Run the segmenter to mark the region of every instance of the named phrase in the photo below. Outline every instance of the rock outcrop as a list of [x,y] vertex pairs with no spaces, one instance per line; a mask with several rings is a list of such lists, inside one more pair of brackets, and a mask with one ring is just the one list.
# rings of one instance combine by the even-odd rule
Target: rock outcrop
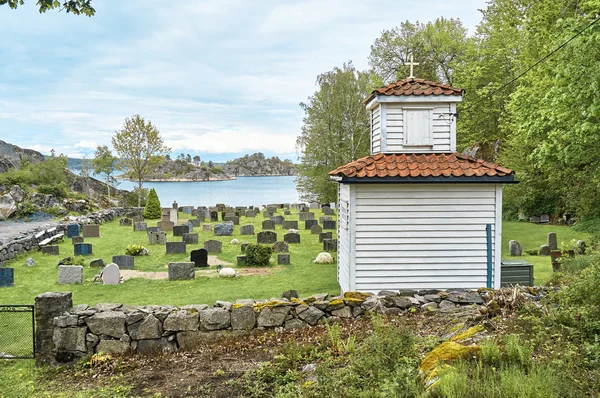
[[227,173],[232,175],[239,176],[292,176],[297,174],[297,170],[296,165],[289,160],[281,160],[277,157],[266,158],[262,153],[256,153],[251,155],[247,155],[241,158],[238,158],[228,162],[223,166],[223,170]]

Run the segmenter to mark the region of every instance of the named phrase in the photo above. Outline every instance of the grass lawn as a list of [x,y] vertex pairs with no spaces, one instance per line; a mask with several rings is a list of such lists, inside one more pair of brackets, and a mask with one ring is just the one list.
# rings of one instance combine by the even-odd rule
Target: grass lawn
[[[189,281],[150,280],[141,278],[131,279],[119,285],[103,285],[91,283],[94,277],[101,269],[84,266],[84,283],[80,285],[57,285],[57,262],[62,258],[74,254],[70,238],[60,244],[60,256],[45,256],[38,252],[28,253],[12,261],[9,265],[15,268],[15,286],[0,290],[0,304],[33,303],[36,295],[49,291],[72,291],[74,304],[85,303],[91,305],[106,302],[115,302],[133,305],[183,305],[193,303],[211,304],[218,300],[233,300],[243,298],[264,298],[279,297],[284,290],[294,289],[304,296],[325,292],[335,294],[339,293],[336,264],[316,264],[312,262],[323,247],[317,236],[304,229],[304,221],[299,223],[302,244],[290,244],[291,264],[286,266],[277,266],[275,253],[271,259],[270,275],[258,276],[242,276],[238,278],[198,277]],[[121,227],[117,220],[100,226],[101,238],[86,238],[86,242],[93,243],[93,254],[85,259],[101,258],[108,263],[114,255],[124,254],[128,244],[142,244],[150,250],[150,256],[135,256],[135,270],[167,272],[166,263],[176,261],[189,261],[189,251],[202,247],[205,240],[214,239],[223,241],[223,253],[217,255],[219,259],[236,267],[237,256],[241,254],[240,245],[231,245],[231,241],[235,238],[241,242],[256,242],[256,236],[239,235],[239,226],[234,227],[234,236],[217,237],[211,232],[203,232],[201,227],[194,228],[193,233],[199,233],[199,244],[187,246],[188,254],[166,255],[164,245],[148,245],[146,231],[133,231],[131,227]],[[240,224],[254,224],[256,232],[261,231],[262,213],[255,218],[242,218]],[[23,266],[25,259],[30,256],[34,258],[36,265],[32,267]],[[282,240],[286,232],[277,224],[278,240]],[[167,233],[167,241],[181,241],[181,237],[173,237],[171,233]],[[292,216],[285,216],[289,220],[298,219],[298,212],[292,211]],[[191,216],[179,213],[180,223]],[[324,214],[319,210],[313,210],[317,219]],[[149,226],[156,224],[152,221],[148,221]],[[333,231],[334,239],[337,232]],[[278,214],[283,214],[283,209]]]

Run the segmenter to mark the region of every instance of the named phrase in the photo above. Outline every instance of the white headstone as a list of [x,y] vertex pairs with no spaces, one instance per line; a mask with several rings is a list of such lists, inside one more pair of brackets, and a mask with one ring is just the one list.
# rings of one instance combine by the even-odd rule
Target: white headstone
[[103,284],[108,285],[120,284],[120,270],[118,265],[114,263],[110,263],[103,269],[102,274],[102,278]]

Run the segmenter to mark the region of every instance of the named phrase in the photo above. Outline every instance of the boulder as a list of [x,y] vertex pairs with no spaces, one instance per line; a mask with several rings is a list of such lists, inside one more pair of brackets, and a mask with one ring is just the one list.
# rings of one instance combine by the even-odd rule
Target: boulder
[[324,312],[312,306],[309,306],[306,310],[301,312],[298,316],[301,319],[309,324],[313,326],[317,324],[317,323],[325,314]]
[[6,220],[15,213],[17,209],[15,200],[9,193],[4,195],[0,196],[0,220]]
[[124,313],[115,311],[98,312],[91,317],[85,318],[85,322],[93,334],[100,335],[107,335],[112,337],[119,338],[126,332],[125,323],[126,317]]
[[228,310],[224,308],[212,308],[201,311],[199,316],[200,324],[201,329],[206,331],[217,330],[225,329],[229,327],[231,323],[231,316]]
[[289,314],[291,309],[290,306],[282,306],[278,307],[264,307],[261,311],[258,317],[257,322],[257,327],[277,327],[282,326],[284,322]]
[[190,331],[198,330],[199,320],[199,316],[198,312],[191,310],[177,310],[179,311],[172,312],[168,315],[164,322],[164,330],[171,331],[185,331],[192,330]]
[[231,323],[232,329],[237,330],[248,330],[254,328],[256,321],[256,316],[252,305],[238,305],[233,306],[231,312]]
[[86,352],[87,349],[86,344],[86,327],[58,327],[54,329],[53,340],[56,351],[75,351]]
[[136,340],[157,339],[161,337],[163,333],[162,324],[154,315],[149,315],[142,321],[128,326],[128,332],[132,339]]

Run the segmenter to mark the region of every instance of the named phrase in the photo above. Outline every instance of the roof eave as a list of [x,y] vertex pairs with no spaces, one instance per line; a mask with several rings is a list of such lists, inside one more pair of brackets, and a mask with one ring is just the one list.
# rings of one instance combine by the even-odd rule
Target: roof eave
[[515,184],[520,182],[514,179],[514,173],[502,176],[459,176],[461,177],[453,176],[446,177],[444,176],[433,177],[435,176],[401,177],[349,177],[338,175],[330,175],[330,180],[340,183],[349,184],[381,183],[409,184],[438,183],[449,183],[453,184],[460,183],[483,183],[506,184]]

